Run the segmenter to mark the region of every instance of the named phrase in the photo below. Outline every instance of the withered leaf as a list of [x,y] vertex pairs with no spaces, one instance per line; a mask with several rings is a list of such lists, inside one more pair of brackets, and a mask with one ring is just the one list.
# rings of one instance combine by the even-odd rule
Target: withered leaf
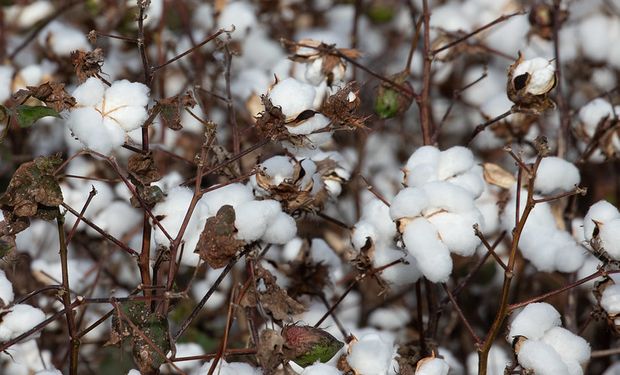
[[157,169],[151,151],[146,154],[133,154],[128,161],[128,170],[132,178],[144,185],[157,181],[161,179],[161,175]]
[[483,171],[483,176],[486,182],[490,184],[498,186],[505,189],[509,189],[515,184],[516,180],[515,176],[498,165],[493,163],[482,163]]
[[27,86],[27,88],[19,90],[13,97],[15,101],[20,103],[25,101],[29,97],[35,98],[45,103],[49,107],[58,112],[69,109],[76,105],[76,99],[67,93],[64,83],[51,82],[47,82],[37,86]]
[[267,270],[259,266],[255,272],[257,279],[262,279],[265,285],[265,290],[260,292],[259,293],[258,298],[263,308],[272,315],[275,320],[290,320],[292,315],[296,315],[305,311],[304,306],[289,296],[287,292],[278,286],[276,282],[276,277]]
[[51,157],[39,157],[33,161],[27,162],[21,165],[14,174],[5,193],[0,198],[0,204],[4,211],[9,211],[14,215],[18,217],[38,217],[47,220],[53,219],[58,212],[58,207],[63,201],[62,193],[54,174],[55,168],[61,164],[61,159],[55,155]]
[[[90,77],[95,77],[99,75],[104,61],[104,56],[102,48],[96,48],[95,50],[86,52],[87,51],[77,50],[71,53],[71,59],[78,78],[79,82],[83,82]],[[91,35],[89,32],[89,38]]]
[[189,90],[188,92],[171,97],[158,100],[152,111],[159,111],[163,124],[167,127],[173,130],[178,130],[182,129],[181,118],[183,112],[187,107],[192,108],[197,104]]
[[207,262],[210,267],[215,268],[224,267],[246,243],[235,238],[236,234],[236,229],[234,225],[235,219],[235,212],[233,207],[229,205],[224,205],[218,211],[215,216],[207,219],[204,229],[199,238],[196,248],[194,252],[199,254],[200,258]]
[[284,339],[278,331],[270,329],[265,329],[260,334],[260,338],[257,350],[257,357],[260,362],[264,374],[267,375],[273,374],[278,366],[283,363],[284,356],[283,351]]
[[277,139],[282,136],[288,134],[288,131],[285,125],[286,118],[280,107],[274,106],[266,95],[262,95],[261,100],[265,110],[259,114],[257,118],[256,125],[257,130],[262,137],[273,140]]

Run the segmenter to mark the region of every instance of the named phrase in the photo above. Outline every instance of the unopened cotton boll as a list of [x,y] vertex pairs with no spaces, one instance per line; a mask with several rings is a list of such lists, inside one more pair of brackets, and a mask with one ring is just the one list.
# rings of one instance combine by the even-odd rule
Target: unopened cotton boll
[[[45,319],[45,314],[39,309],[26,304],[18,304],[2,311],[2,320],[0,323],[0,341],[7,341],[16,337],[29,330],[41,322]],[[30,338],[34,338],[38,337],[38,333],[29,337]]]
[[277,83],[271,90],[268,95],[268,96],[273,106],[279,106],[287,120],[295,119],[301,112],[312,108],[316,92],[315,88],[308,84],[299,81],[293,78],[287,78]]
[[447,362],[442,359],[438,358],[428,358],[420,360],[421,364],[417,368],[414,375],[448,375],[450,368]]
[[316,363],[316,364],[306,367],[300,375],[340,375],[343,373],[335,367],[327,364],[320,363]]
[[559,355],[551,346],[541,341],[535,340],[526,340],[522,345],[517,356],[519,364],[524,368],[533,370],[538,375],[568,375],[569,372],[568,368]]
[[523,336],[531,340],[530,341],[542,338],[546,331],[550,329],[561,325],[560,313],[552,306],[546,303],[530,303],[514,318],[510,325],[510,330],[508,338],[510,342],[517,336]]
[[378,334],[373,333],[369,333],[361,336],[357,342],[350,344],[350,351],[347,357],[348,364],[358,373],[366,375],[382,375],[387,373],[391,365],[395,350],[393,343],[386,340]]
[[601,200],[590,207],[584,218],[583,227],[585,240],[588,241],[592,240],[597,223],[604,224],[610,221],[620,218],[620,213],[616,207],[607,201]]
[[403,233],[403,241],[407,249],[415,259],[419,268],[426,278],[433,282],[446,282],[451,273],[453,265],[449,250],[444,243],[440,241],[436,228],[427,220],[423,218],[417,218],[407,224]]
[[580,180],[580,176],[579,171],[575,165],[561,158],[551,156],[542,159],[538,168],[534,185],[534,189],[542,194],[549,194],[560,191],[564,192],[569,191],[579,184]]

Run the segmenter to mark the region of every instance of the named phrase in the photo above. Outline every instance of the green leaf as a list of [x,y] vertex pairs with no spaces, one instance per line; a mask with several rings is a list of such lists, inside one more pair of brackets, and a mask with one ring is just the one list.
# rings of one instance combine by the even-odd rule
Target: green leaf
[[36,121],[44,117],[52,116],[53,117],[60,117],[59,113],[53,109],[49,107],[41,106],[35,106],[19,105],[15,110],[17,120],[21,128],[26,128],[32,126]]

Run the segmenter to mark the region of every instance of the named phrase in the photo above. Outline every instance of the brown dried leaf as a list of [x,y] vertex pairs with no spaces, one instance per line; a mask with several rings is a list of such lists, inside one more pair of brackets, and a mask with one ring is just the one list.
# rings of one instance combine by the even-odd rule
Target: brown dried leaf
[[235,238],[237,230],[234,225],[235,219],[235,212],[233,207],[229,205],[224,205],[218,211],[214,217],[207,219],[204,229],[200,236],[198,243],[194,252],[199,254],[201,259],[207,262],[210,267],[215,268],[224,267],[246,243]]
[[260,113],[256,120],[256,127],[259,134],[264,138],[275,140],[283,136],[288,136],[288,131],[285,125],[286,118],[282,112],[281,108],[273,105],[267,96],[263,95],[261,99],[264,107],[264,111]]
[[264,268],[259,266],[255,272],[257,279],[262,279],[265,285],[265,291],[260,292],[258,297],[263,308],[272,315],[275,320],[290,320],[292,315],[300,314],[305,311],[304,306],[289,296],[288,296],[287,292],[279,287],[276,282],[276,277]]
[[[102,48],[96,48],[94,51],[88,51],[76,50],[71,53],[71,60],[80,83],[91,77],[97,77],[101,72],[101,68],[104,61],[104,54]],[[89,32],[89,37],[93,36]]]
[[0,204],[3,210],[12,212],[16,217],[36,217],[48,220],[55,218],[58,211],[58,207],[63,201],[62,193],[54,174],[55,168],[61,164],[61,159],[57,156],[48,157],[40,157],[32,161],[22,164],[14,174],[5,193],[0,198]]
[[511,188],[515,184],[516,180],[513,174],[507,171],[498,165],[493,163],[482,163],[483,171],[483,176],[486,182],[493,185],[498,186],[502,188],[507,189]]
[[130,176],[141,184],[145,185],[157,181],[161,179],[161,175],[156,168],[152,153],[148,152],[147,154],[133,154],[128,161],[128,169]]
[[163,99],[157,101],[153,111],[159,111],[163,124],[167,127],[173,130],[178,130],[182,129],[181,118],[183,112],[187,107],[192,108],[197,104],[189,90],[186,93]]
[[359,85],[355,82],[350,82],[334,94],[329,96],[323,104],[320,111],[331,120],[332,126],[337,127],[345,127],[350,129],[361,128],[366,129],[365,122],[368,118],[356,114],[361,102],[359,94]]
[[17,102],[24,102],[28,97],[32,97],[44,102],[47,106],[52,108],[57,112],[69,109],[76,105],[76,100],[66,92],[64,83],[51,82],[47,82],[37,86],[29,86],[25,89],[20,90],[14,94],[13,99]]
[[284,357],[283,351],[282,351],[285,341],[284,339],[278,331],[270,329],[266,329],[261,332],[257,352],[257,357],[265,375],[273,374],[278,366],[283,363]]

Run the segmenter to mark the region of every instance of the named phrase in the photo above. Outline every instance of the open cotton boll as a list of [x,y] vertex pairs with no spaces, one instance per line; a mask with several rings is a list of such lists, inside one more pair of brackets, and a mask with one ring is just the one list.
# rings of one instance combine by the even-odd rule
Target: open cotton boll
[[[8,280],[4,271],[0,269],[0,306],[5,306],[9,304],[13,301],[14,295],[12,283]],[[0,217],[0,222],[2,219]]]
[[[176,358],[196,356],[200,356],[205,354],[202,346],[196,343],[189,342],[187,343],[178,343],[175,345],[176,349]],[[175,363],[176,366],[183,371],[188,372],[200,366],[201,362],[200,360],[191,360],[189,361],[180,361]],[[174,371],[170,372],[174,374]]]
[[325,128],[330,124],[331,120],[322,114],[316,113],[311,117],[301,122],[292,124],[286,125],[286,127],[289,133],[297,135],[308,135],[319,131]]
[[563,361],[567,363],[571,360],[575,360],[580,364],[585,364],[590,359],[591,349],[589,343],[581,337],[562,327],[554,327],[549,329],[542,338],[542,341],[553,347],[563,360]]
[[614,284],[605,288],[602,294],[600,303],[604,310],[610,315],[615,315],[620,313],[620,284]]
[[526,85],[526,92],[533,95],[541,95],[550,91],[555,82],[555,67],[546,59],[539,57],[527,60],[525,60],[516,66],[511,77],[518,77],[525,74],[529,74],[529,78]]
[[442,359],[438,358],[428,358],[420,360],[421,364],[417,368],[414,375],[448,375],[450,368],[447,362]]
[[452,270],[452,261],[449,250],[443,242],[438,238],[438,234],[436,228],[427,220],[423,218],[417,218],[407,224],[403,233],[403,241],[407,249],[415,259],[419,268],[426,278],[433,282],[446,282],[450,275]]
[[618,218],[607,222],[599,226],[600,231],[599,234],[600,243],[604,250],[614,259],[620,259],[620,218]]
[[306,367],[301,373],[301,375],[340,375],[343,373],[335,367],[327,364],[319,363]]
[[264,200],[262,201],[251,201],[243,203],[235,207],[235,227],[237,230],[236,238],[248,242],[256,241],[264,235],[268,225],[272,222],[281,211],[280,203],[274,200]]
[[481,242],[479,238],[474,233],[473,225],[480,222],[481,218],[479,212],[473,212],[465,214],[456,214],[448,212],[440,212],[427,218],[435,227],[443,243],[449,248],[451,252],[464,256],[472,256],[477,247]]
[[596,128],[600,121],[606,117],[611,117],[614,112],[612,105],[606,100],[602,98],[597,98],[584,105],[579,111],[579,119],[585,126],[586,133],[590,136],[594,135]]
[[[561,272],[570,273],[577,271],[585,262],[587,250],[575,242],[571,235],[563,231],[556,231],[556,235],[553,237],[557,239],[555,243],[555,265],[557,270]],[[559,239],[560,235],[564,240]]]
[[542,194],[550,194],[559,191],[569,191],[579,184],[580,180],[579,170],[575,166],[575,165],[561,158],[552,156],[550,157],[543,158],[538,168],[534,185],[535,190]]
[[[18,304],[2,311],[2,320],[0,323],[0,341],[3,342],[14,338],[29,330],[38,324],[45,320],[45,314],[39,309],[26,304]],[[38,337],[38,334],[34,334],[28,338],[30,339]]]
[[438,165],[438,179],[444,180],[448,178],[465,172],[474,166],[474,162],[473,153],[468,148],[460,146],[454,146],[440,153]]
[[512,342],[516,336],[523,336],[531,340],[530,341],[542,338],[545,332],[554,327],[561,326],[561,318],[559,313],[552,305],[545,303],[529,303],[514,319],[510,325],[510,330],[508,338],[509,342]]
[[367,245],[369,240],[373,243],[377,241],[377,234],[374,226],[370,223],[364,220],[361,220],[355,224],[351,236],[351,241],[354,248],[359,251]]
[[256,16],[256,12],[252,6],[248,3],[243,1],[235,1],[227,4],[221,11],[217,19],[218,28],[229,30],[234,24],[235,31],[231,34],[233,39],[238,40],[243,39],[251,28],[257,24]]
[[287,120],[295,119],[301,112],[312,108],[316,92],[315,88],[308,84],[299,81],[293,78],[287,78],[277,83],[271,90],[268,95],[268,97],[274,106],[279,106]]
[[41,0],[39,1],[35,1],[27,5],[21,6],[19,5],[7,7],[5,15],[6,20],[16,24],[20,28],[28,28],[52,14],[54,11],[54,5],[48,0]]
[[14,69],[10,66],[0,65],[0,103],[2,103],[8,99],[11,95],[11,85]]
[[405,185],[411,187],[418,187],[422,186],[426,183],[437,180],[438,178],[437,169],[436,165],[430,164],[422,164],[412,169],[405,169]]
[[[236,362],[227,362],[221,358],[215,368],[215,374],[222,375],[260,375],[263,373],[258,369],[253,367],[246,363]],[[195,375],[207,375],[212,365],[213,360],[212,360],[205,363],[198,371]]]
[[38,42],[43,47],[49,45],[54,53],[59,56],[69,56],[72,51],[79,50],[90,51],[90,46],[85,33],[78,29],[58,21],[53,21],[38,34]]
[[231,93],[242,100],[245,101],[254,94],[260,94],[266,92],[270,84],[270,80],[265,71],[261,69],[253,68],[248,68],[241,71],[236,75],[231,84]]
[[[263,170],[265,174],[271,178],[271,183],[276,186],[293,176],[295,164],[294,160],[286,156],[276,155],[262,162],[258,167]],[[254,176],[253,182],[257,181]]]
[[428,198],[428,204],[431,209],[439,208],[456,213],[468,213],[475,210],[474,197],[466,190],[460,187],[444,181],[436,181],[425,184],[422,188]]
[[61,371],[55,368],[51,369],[48,369],[36,372],[35,375],[63,375]]
[[517,356],[519,364],[524,368],[534,370],[536,375],[565,375],[569,374],[568,368],[559,355],[550,345],[537,340],[526,340],[522,345],[520,350]]
[[469,172],[463,173],[451,178],[446,179],[446,181],[451,183],[464,189],[468,191],[472,194],[474,198],[478,198],[483,192],[485,188],[485,182],[483,178],[482,172],[482,168],[479,166],[474,166]]
[[72,95],[76,100],[77,104],[87,107],[94,107],[100,104],[104,97],[105,91],[105,87],[102,81],[96,78],[92,77],[80,85],[73,91]]
[[368,319],[369,324],[383,330],[397,330],[402,328],[408,324],[411,319],[410,312],[406,308],[395,306],[397,307],[379,308],[371,313]]
[[372,260],[374,268],[378,268],[384,266],[404,257],[409,264],[399,263],[383,270],[380,275],[382,279],[391,284],[398,286],[411,284],[417,281],[422,275],[416,264],[415,260],[410,253],[392,247],[378,246],[375,250],[374,256]]
[[391,219],[396,220],[403,218],[412,218],[421,215],[422,211],[430,205],[429,200],[425,191],[419,188],[408,187],[401,190],[394,198],[389,208]]
[[[494,344],[489,351],[487,367],[487,375],[504,375],[504,371],[507,365],[511,360],[505,350]],[[467,367],[467,375],[478,375],[479,357],[478,353],[475,352],[468,355],[466,363]]]
[[107,155],[113,150],[120,147],[123,143],[125,138],[125,133],[120,127],[112,126],[114,124],[103,124],[103,120],[100,113],[93,108],[87,107],[83,108],[76,108],[71,111],[67,120],[67,124],[73,134],[80,142],[83,146],[103,154]]
[[230,205],[234,208],[240,204],[254,200],[254,196],[250,187],[239,183],[235,183],[220,187],[205,193],[201,199],[208,207],[209,216],[214,216],[223,205]]
[[275,217],[268,225],[261,239],[268,243],[284,245],[296,236],[297,231],[296,222],[291,216],[284,212],[279,212]]
[[385,375],[390,369],[395,352],[394,344],[375,333],[369,333],[359,337],[358,341],[350,344],[350,351],[346,359],[349,365],[358,373],[366,375]]
[[607,201],[601,200],[590,207],[584,218],[583,224],[585,241],[591,241],[598,222],[599,223],[604,224],[615,219],[620,218],[620,213],[616,207]]
[[579,30],[578,35],[582,52],[589,59],[596,62],[604,62],[606,59],[610,49],[608,45],[612,42],[609,37],[609,18],[600,14],[596,14],[582,20],[578,26]]
[[364,204],[361,220],[371,224],[374,228],[378,237],[391,240],[397,233],[396,227],[390,216],[390,207],[380,200],[373,196],[372,199]]

